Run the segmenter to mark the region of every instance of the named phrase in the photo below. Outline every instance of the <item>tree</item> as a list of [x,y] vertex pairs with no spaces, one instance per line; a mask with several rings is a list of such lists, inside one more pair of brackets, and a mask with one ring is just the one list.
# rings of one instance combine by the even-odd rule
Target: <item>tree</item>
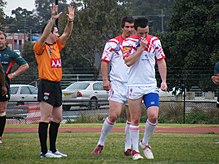
[[37,69],[37,65],[34,53],[33,48],[34,43],[30,42],[25,42],[23,49],[21,53],[24,58],[28,63],[29,65],[29,69],[22,74],[22,76],[18,76],[16,79],[17,81],[21,80],[19,81],[26,81],[26,83],[30,83],[31,82],[36,81],[36,79],[38,79]]
[[[69,67],[72,74],[76,69],[74,68],[80,68],[84,72],[96,72],[95,81],[99,73],[100,67],[100,60],[105,43],[109,39],[117,35],[121,32],[120,26],[121,18],[127,14],[126,10],[120,5],[119,5],[117,0],[105,0],[101,1],[97,0],[80,0],[76,3],[81,5],[80,10],[76,12],[76,17],[74,22],[73,33],[70,38],[68,44],[63,52],[64,56],[63,57],[64,67]],[[61,19],[60,26],[64,28],[66,20]],[[95,63],[95,59],[97,60]]]
[[0,0],[0,28],[2,29],[3,28],[5,24],[5,20],[4,17],[5,15],[3,9],[5,7],[6,3],[4,0]]
[[124,5],[131,14],[131,15],[136,16],[145,16],[149,19],[150,23],[150,33],[153,34],[157,33],[162,32],[162,28],[165,31],[167,31],[169,18],[170,18],[170,14],[172,9],[173,3],[174,5],[174,0],[155,0],[157,1],[151,0],[127,0],[125,4],[124,2]]
[[[51,7],[53,2],[54,4],[54,1],[48,0],[35,0],[35,5],[37,13],[37,15],[38,15],[40,19],[39,24],[41,26],[47,22],[51,17]],[[64,8],[66,8],[66,0],[60,0],[58,1],[59,3],[58,7],[58,12],[60,12],[64,11]]]
[[[213,69],[213,65],[212,61],[217,59],[218,59],[219,53],[218,49],[219,45],[219,24],[218,20],[219,14],[219,2],[215,0],[176,0],[176,1],[173,7],[172,15],[169,26],[171,31],[162,36],[165,51],[168,52],[168,65],[172,67],[176,66],[181,69],[176,71],[172,74],[182,74],[185,82],[188,87],[192,85],[198,85],[202,88],[207,88],[207,90],[210,90],[209,86],[212,86],[212,84],[209,76],[208,76]],[[199,76],[200,73],[204,73],[206,76]]]
[[34,33],[39,32],[39,26],[36,25],[38,24],[33,22],[39,22],[39,20],[37,16],[35,15],[33,11],[29,11],[20,7],[19,7],[14,10],[12,10],[12,17],[6,16],[6,21],[9,28],[7,32],[20,32],[25,33],[32,32]]

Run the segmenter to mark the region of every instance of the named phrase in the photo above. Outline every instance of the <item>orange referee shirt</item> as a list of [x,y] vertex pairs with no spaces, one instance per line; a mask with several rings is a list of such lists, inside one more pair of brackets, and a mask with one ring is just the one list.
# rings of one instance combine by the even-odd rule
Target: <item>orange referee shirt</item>
[[41,79],[58,82],[61,81],[62,77],[62,67],[60,51],[64,48],[64,46],[61,42],[59,37],[56,42],[57,43],[55,43],[51,45],[45,44],[42,46],[39,40],[36,42],[33,49],[34,49],[35,57],[37,61],[38,65],[38,70],[39,78]]

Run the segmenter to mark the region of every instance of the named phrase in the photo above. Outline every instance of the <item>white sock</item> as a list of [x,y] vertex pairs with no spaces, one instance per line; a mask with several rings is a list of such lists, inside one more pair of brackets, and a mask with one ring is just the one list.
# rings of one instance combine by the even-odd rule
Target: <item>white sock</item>
[[154,131],[154,129],[155,129],[157,124],[156,123],[152,123],[147,119],[145,126],[144,137],[143,135],[142,144],[144,145],[148,145],[150,139]]
[[108,118],[109,117],[107,117],[104,122],[102,128],[100,137],[98,142],[98,146],[100,143],[100,145],[104,145],[104,143],[106,139],[108,134],[112,129],[114,125],[114,123],[110,122]]
[[139,126],[130,125],[130,128],[129,129],[131,137],[133,149],[134,150],[137,152],[139,152],[138,142],[139,140]]
[[129,129],[130,125],[130,122],[127,121],[126,123],[125,132],[125,152],[127,149],[131,149],[131,137]]

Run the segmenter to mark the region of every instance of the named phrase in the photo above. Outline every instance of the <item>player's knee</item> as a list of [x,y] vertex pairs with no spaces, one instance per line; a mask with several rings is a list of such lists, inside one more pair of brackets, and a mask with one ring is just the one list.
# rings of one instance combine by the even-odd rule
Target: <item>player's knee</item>
[[61,116],[60,118],[53,118],[52,121],[58,123],[60,123],[62,120]]
[[132,116],[132,117],[131,121],[132,119],[131,123],[132,122],[136,125],[138,125],[140,122],[140,116],[139,115],[136,115]]
[[152,123],[154,124],[157,123],[158,118],[157,115],[150,115],[150,117],[148,117],[148,120]]
[[48,124],[51,120],[52,116],[49,114],[45,115],[41,115],[41,122],[48,122]]
[[0,113],[2,113],[6,112],[6,107],[4,106],[0,106]]
[[0,108],[0,113],[4,113],[6,111],[4,109]]
[[140,122],[140,120],[138,119],[132,121],[136,127],[137,126],[138,126]]
[[113,123],[117,121],[116,120],[118,119],[118,116],[116,115],[111,115],[109,116],[108,117],[109,121]]

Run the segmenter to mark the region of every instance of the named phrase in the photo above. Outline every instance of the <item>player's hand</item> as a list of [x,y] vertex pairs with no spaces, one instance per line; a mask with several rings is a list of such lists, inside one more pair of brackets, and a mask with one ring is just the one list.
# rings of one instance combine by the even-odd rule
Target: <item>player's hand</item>
[[140,47],[145,48],[146,48],[146,47],[148,43],[147,39],[143,37],[142,36],[140,43]]
[[103,83],[103,89],[107,91],[109,91],[111,89],[111,85],[109,81],[110,80],[104,80]]
[[13,73],[11,73],[7,75],[9,80],[11,81],[11,80],[15,78],[15,74]]
[[160,89],[163,91],[167,91],[167,87],[168,88],[166,83],[164,82],[162,82],[161,85]]
[[212,76],[211,78],[214,83],[214,84],[219,85],[219,76],[218,75],[216,76]]
[[2,87],[2,96],[5,96],[7,93],[7,89],[5,85],[3,86]]
[[66,14],[68,17],[69,22],[70,21],[74,21],[75,11],[75,7],[71,5],[69,5],[68,8],[68,14]]
[[63,12],[58,13],[57,9],[58,11],[58,5],[53,4],[52,9],[51,7],[52,18],[54,19],[58,19],[62,13]]

